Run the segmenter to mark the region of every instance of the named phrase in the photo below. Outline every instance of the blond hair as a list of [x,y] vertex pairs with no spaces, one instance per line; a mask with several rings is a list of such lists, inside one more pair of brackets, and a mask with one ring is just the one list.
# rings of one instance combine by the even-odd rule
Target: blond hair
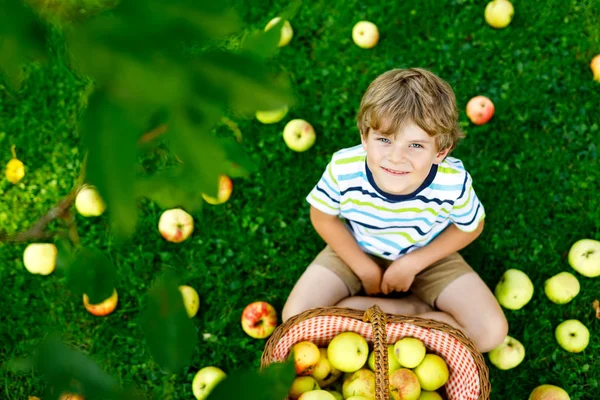
[[378,76],[369,86],[362,99],[357,117],[357,124],[362,136],[367,137],[370,129],[385,135],[391,135],[397,132],[403,124],[412,122],[425,131],[429,136],[434,137],[439,151],[447,149],[454,149],[459,140],[465,137],[464,133],[458,125],[458,112],[454,93],[449,84],[431,72],[420,68],[411,68],[407,69],[393,69]]

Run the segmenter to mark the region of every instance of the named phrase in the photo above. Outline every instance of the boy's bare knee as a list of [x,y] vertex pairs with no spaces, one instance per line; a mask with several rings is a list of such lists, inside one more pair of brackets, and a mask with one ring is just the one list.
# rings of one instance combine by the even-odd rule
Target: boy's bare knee
[[492,350],[501,344],[502,344],[508,333],[508,323],[503,313],[489,318],[482,318],[481,322],[483,325],[475,332],[471,338],[474,342],[480,351],[484,353]]

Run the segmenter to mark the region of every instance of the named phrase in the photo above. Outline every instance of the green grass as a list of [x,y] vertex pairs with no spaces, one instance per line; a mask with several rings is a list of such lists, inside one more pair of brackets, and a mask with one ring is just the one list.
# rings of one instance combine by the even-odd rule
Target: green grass
[[[258,172],[246,179],[235,179],[232,199],[222,206],[210,206],[194,214],[197,228],[190,240],[178,245],[162,241],[156,228],[161,209],[147,200],[140,204],[141,216],[135,237],[119,247],[108,229],[108,218],[77,219],[84,244],[92,244],[108,252],[118,269],[120,302],[117,311],[102,319],[86,313],[79,298],[70,292],[60,271],[47,277],[29,275],[20,259],[26,244],[0,246],[0,364],[0,399],[23,399],[43,392],[45,384],[38,376],[8,372],[4,361],[29,354],[33,345],[54,329],[69,343],[86,352],[124,384],[133,384],[152,398],[192,399],[191,380],[198,368],[212,364],[230,372],[258,367],[265,341],[251,339],[242,332],[239,320],[243,307],[256,299],[269,301],[279,312],[296,280],[324,244],[311,227],[305,196],[318,180],[333,151],[359,143],[354,117],[362,94],[371,80],[389,68],[418,66],[432,70],[451,84],[457,95],[461,124],[468,134],[453,155],[462,159],[474,180],[475,188],[487,211],[486,228],[480,238],[461,253],[492,289],[506,268],[519,268],[529,275],[537,289],[531,302],[519,312],[506,310],[511,334],[526,346],[525,362],[513,370],[501,371],[491,366],[492,399],[525,399],[534,387],[545,382],[565,387],[573,399],[597,399],[600,370],[600,321],[595,319],[592,301],[600,296],[600,280],[578,276],[582,291],[569,305],[554,305],[543,294],[543,281],[558,272],[571,270],[565,257],[571,245],[580,238],[600,238],[600,172],[598,155],[600,84],[592,80],[589,62],[600,50],[600,4],[596,1],[515,1],[516,16],[509,27],[500,31],[489,28],[482,17],[486,1],[389,1],[306,1],[292,23],[296,34],[289,46],[282,48],[273,61],[291,74],[298,101],[284,121],[270,127],[253,120],[236,120],[243,132],[246,150],[258,166]],[[0,162],[7,163],[14,143],[28,173],[18,185],[0,182],[0,228],[10,232],[23,230],[68,192],[77,176],[81,160],[73,125],[83,84],[61,68],[34,67],[27,85],[15,100],[0,96]],[[193,320],[198,333],[198,346],[190,367],[171,378],[162,375],[145,347],[139,319],[149,284],[164,270],[175,271],[201,294],[200,314]],[[578,318],[591,330],[591,343],[582,354],[569,354],[557,345],[553,332],[561,320]],[[304,154],[287,150],[280,134],[286,120],[301,117],[311,122],[319,135],[315,146]],[[237,1],[236,8],[249,27],[261,28],[286,5],[286,1]],[[468,99],[479,94],[492,98],[497,111],[490,123],[478,127],[468,123],[464,110]],[[363,18],[377,23],[381,34],[380,43],[372,50],[359,49],[351,42],[351,27]],[[158,149],[150,158],[160,161],[164,156]]]

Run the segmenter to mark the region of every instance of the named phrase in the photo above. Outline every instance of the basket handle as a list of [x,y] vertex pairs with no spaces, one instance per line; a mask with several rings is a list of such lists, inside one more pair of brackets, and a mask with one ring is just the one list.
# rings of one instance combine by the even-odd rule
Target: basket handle
[[375,388],[376,400],[389,400],[388,352],[387,347],[387,333],[386,329],[387,321],[387,317],[377,305],[373,305],[364,312],[363,319],[364,322],[370,322],[373,333],[373,344],[375,371]]

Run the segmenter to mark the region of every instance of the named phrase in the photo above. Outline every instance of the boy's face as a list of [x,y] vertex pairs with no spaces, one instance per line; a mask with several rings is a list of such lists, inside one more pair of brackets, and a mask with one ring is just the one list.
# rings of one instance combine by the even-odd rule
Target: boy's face
[[367,151],[367,164],[372,173],[375,182],[381,190],[391,194],[409,194],[415,191],[424,181],[428,175],[433,164],[439,164],[448,153],[449,149],[439,152],[434,138],[430,136],[416,124],[410,122],[403,125],[398,132],[393,135],[387,136],[381,134],[371,129],[367,137],[361,136],[363,148]]

